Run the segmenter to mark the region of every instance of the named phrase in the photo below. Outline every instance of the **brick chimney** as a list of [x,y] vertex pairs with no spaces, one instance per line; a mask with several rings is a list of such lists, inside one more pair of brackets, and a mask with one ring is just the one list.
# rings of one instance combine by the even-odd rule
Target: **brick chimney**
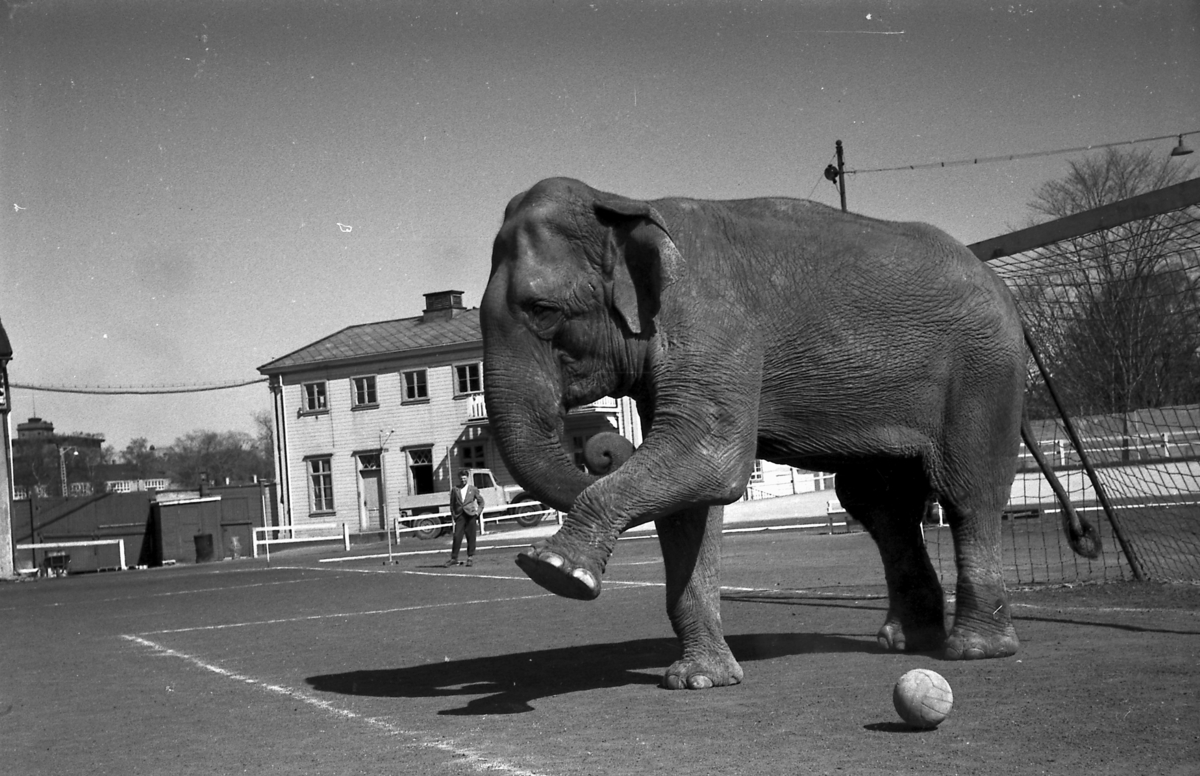
[[422,322],[427,323],[437,321],[449,320],[466,311],[462,301],[462,291],[456,290],[448,290],[424,294],[425,300],[425,310],[423,311]]

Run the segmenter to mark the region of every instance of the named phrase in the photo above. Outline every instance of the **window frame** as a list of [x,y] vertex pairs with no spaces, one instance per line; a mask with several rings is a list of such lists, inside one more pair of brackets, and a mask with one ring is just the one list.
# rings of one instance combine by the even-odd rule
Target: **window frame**
[[[471,361],[454,364],[454,394],[456,398],[482,394],[484,391],[483,380],[482,361]],[[475,372],[475,378],[478,384],[478,389],[470,389],[470,375],[468,372],[467,379],[468,390],[465,391],[461,390],[462,384],[462,380],[459,370],[469,370],[473,369]]]
[[324,414],[329,412],[329,402],[328,381],[320,380],[318,381],[310,381],[301,383],[301,414],[308,415]]
[[[401,371],[402,392],[402,404],[409,404],[426,403],[430,401],[429,394],[428,368],[422,368],[418,369]],[[409,375],[419,376],[419,385],[416,384],[418,380],[414,379],[414,390],[419,387],[421,392],[420,396],[410,396]]]
[[[321,455],[305,457],[306,476],[310,516],[331,514],[336,512],[333,479],[333,455]],[[314,468],[319,465],[323,465],[323,469],[318,471]],[[317,478],[321,478],[322,482],[318,484]]]
[[[352,410],[374,409],[379,407],[377,376],[372,374],[350,377],[351,399]],[[360,396],[365,394],[366,400],[360,402]],[[359,390],[361,382],[363,390]]]

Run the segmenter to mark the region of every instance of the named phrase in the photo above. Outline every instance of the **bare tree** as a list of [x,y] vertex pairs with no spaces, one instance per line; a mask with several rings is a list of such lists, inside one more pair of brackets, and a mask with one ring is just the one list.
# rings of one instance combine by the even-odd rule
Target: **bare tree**
[[274,421],[271,411],[264,409],[260,409],[252,414],[257,430],[256,440],[261,454],[266,461],[274,462]]
[[[1200,209],[1193,207],[1141,219],[1067,240],[1040,250],[1034,262],[1038,269],[1017,286],[1017,293],[1034,334],[1042,346],[1053,378],[1073,414],[1121,414],[1137,409],[1200,401],[1200,268],[1197,251],[1200,246]],[[1156,158],[1148,151],[1110,149],[1071,163],[1068,175],[1039,187],[1029,207],[1043,217],[1060,218],[1168,186],[1189,178],[1194,168],[1169,158]],[[1047,411],[1036,385],[1030,396],[1031,415]]]
[[157,450],[151,445],[145,437],[139,437],[131,440],[129,444],[121,454],[121,462],[133,466],[138,478],[145,479],[155,475],[160,464],[158,460]]
[[258,442],[246,432],[237,431],[221,432],[197,430],[177,439],[163,455],[175,481],[181,485],[200,484],[202,473],[208,482],[242,484],[250,482],[255,478],[265,478],[270,476],[271,460],[262,456]]

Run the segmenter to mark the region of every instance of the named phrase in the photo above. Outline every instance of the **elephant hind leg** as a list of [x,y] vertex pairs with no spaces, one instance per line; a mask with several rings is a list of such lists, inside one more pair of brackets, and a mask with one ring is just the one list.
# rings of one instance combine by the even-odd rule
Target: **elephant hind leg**
[[948,659],[976,659],[1006,657],[1017,653],[1019,640],[1011,620],[1002,573],[1001,550],[999,531],[1001,503],[990,504],[979,507],[971,505],[969,500],[949,498],[944,505],[955,543],[957,562],[957,576],[954,624],[946,641],[944,656]]
[[906,459],[867,462],[838,472],[836,478],[836,492],[842,505],[852,517],[860,521],[875,540],[882,559],[889,596],[888,614],[877,635],[880,645],[885,649],[896,651],[933,651],[941,648],[946,636],[944,616],[945,611],[943,590],[931,563],[921,533],[921,524],[930,494],[930,487],[919,461]]

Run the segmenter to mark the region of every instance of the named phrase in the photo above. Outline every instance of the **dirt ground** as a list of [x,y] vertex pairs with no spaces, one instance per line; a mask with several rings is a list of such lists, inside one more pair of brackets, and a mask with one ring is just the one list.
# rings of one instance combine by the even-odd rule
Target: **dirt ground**
[[[18,774],[85,773],[136,774],[450,774],[471,772],[571,776],[587,774],[1200,774],[1200,586],[1125,583],[1020,589],[1011,594],[1023,650],[1014,658],[967,663],[942,661],[929,654],[884,654],[873,639],[886,607],[878,558],[868,536],[749,533],[726,536],[723,615],[729,640],[747,675],[741,686],[703,691],[666,691],[656,684],[677,650],[665,616],[657,542],[643,539],[620,542],[599,601],[584,603],[554,598],[523,577],[512,561],[518,549],[500,534],[469,569],[440,569],[440,543],[404,544],[403,551],[439,549],[439,554],[403,554],[388,566],[366,549],[296,551],[261,559],[0,584],[0,772]],[[954,689],[955,709],[937,731],[915,732],[901,723],[890,704],[893,682],[912,667],[929,667],[946,677]]]

